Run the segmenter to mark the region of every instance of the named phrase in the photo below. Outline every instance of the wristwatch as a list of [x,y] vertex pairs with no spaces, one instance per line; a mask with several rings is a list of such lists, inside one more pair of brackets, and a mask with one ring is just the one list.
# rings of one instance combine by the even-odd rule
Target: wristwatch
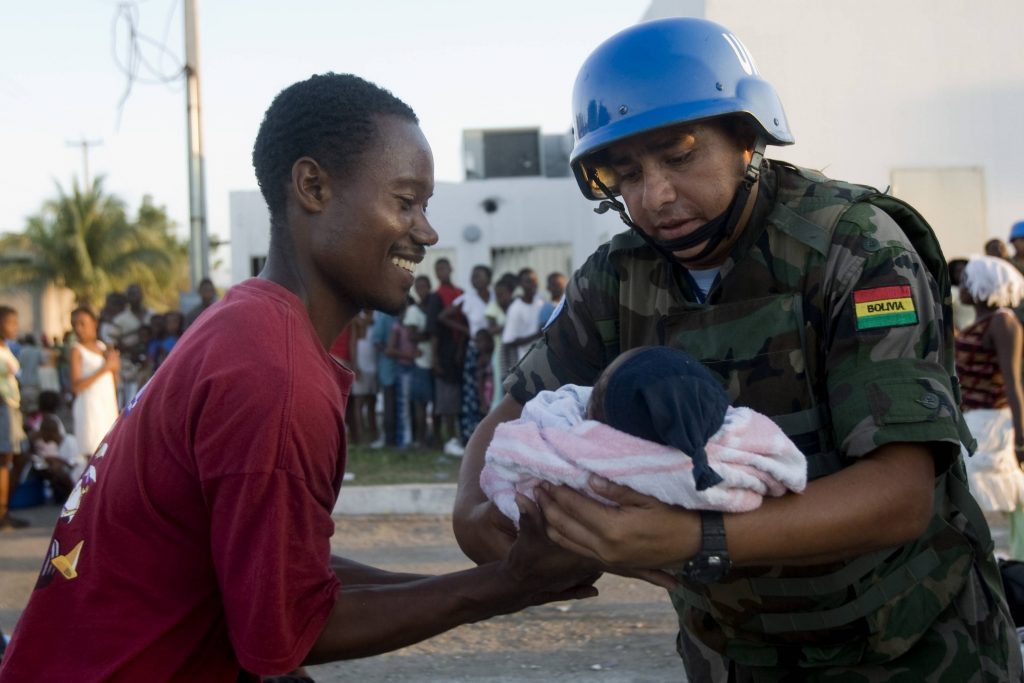
[[688,579],[695,582],[705,584],[717,582],[726,576],[731,568],[732,564],[728,554],[724,522],[722,513],[718,511],[700,510],[702,530],[702,543],[700,551],[684,566],[683,575]]

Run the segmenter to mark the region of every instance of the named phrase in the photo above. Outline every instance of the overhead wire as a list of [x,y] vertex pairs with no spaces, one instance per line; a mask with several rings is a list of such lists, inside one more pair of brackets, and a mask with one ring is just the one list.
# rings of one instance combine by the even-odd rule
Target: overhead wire
[[[158,41],[142,33],[139,29],[139,6],[136,0],[118,2],[112,26],[112,54],[115,63],[127,78],[125,89],[118,103],[117,128],[119,128],[125,105],[131,93],[135,83],[152,84],[168,84],[180,82],[185,70],[184,61],[173,51],[167,47],[167,40],[174,11],[179,4],[179,0],[172,0],[165,23],[164,33],[162,41]],[[124,58],[120,53],[119,34],[122,29],[128,32]],[[156,51],[159,57],[156,65],[146,58],[144,48]],[[171,70],[164,69],[164,60],[169,57],[174,58],[174,65]],[[143,71],[149,75],[139,75]]]

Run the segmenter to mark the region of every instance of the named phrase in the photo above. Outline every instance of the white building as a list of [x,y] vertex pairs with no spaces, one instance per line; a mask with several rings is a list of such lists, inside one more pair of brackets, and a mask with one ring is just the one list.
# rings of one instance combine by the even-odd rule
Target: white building
[[886,188],[915,205],[936,229],[947,257],[979,253],[989,235],[1006,239],[1012,223],[1024,217],[1024,134],[1024,44],[1019,33],[1024,21],[1024,3],[1019,0],[859,0],[855,3],[832,0],[779,0],[767,4],[736,0],[655,0],[644,19],[680,15],[703,16],[731,28],[753,54],[762,75],[777,88],[797,143],[790,148],[768,148],[768,155],[821,170],[831,177]]
[[[764,76],[778,89],[797,143],[789,148],[768,148],[769,156],[816,168],[835,178],[886,188],[915,205],[936,229],[947,257],[978,253],[989,236],[1006,237],[1011,223],[1024,217],[1024,138],[1024,43],[1018,33],[1024,22],[1024,3],[1019,0],[860,0],[855,4],[826,0],[779,0],[770,4],[738,0],[654,0],[644,19],[672,16],[701,16],[724,24],[743,40]],[[491,262],[497,274],[531,264],[541,277],[553,270],[567,271],[579,266],[596,246],[623,227],[614,213],[600,216],[593,213],[594,204],[582,198],[572,177],[552,178],[538,176],[439,183],[429,213],[441,240],[420,269],[430,273],[433,260],[443,255],[453,262],[456,283],[466,286],[471,265]],[[258,191],[231,193],[232,279],[237,282],[257,271],[268,245],[268,218]],[[594,36],[594,47],[606,36]]]
[[[599,216],[592,211],[595,205],[582,197],[573,178],[524,177],[481,180],[458,183],[438,183],[429,207],[429,219],[441,238],[436,246],[427,250],[427,257],[417,270],[433,276],[433,262],[443,256],[452,262],[455,283],[466,287],[472,266],[478,264],[492,265],[496,275],[529,266],[534,268],[542,280],[549,272],[558,271],[568,274],[600,244],[624,226],[614,214]],[[259,272],[269,245],[269,218],[259,191],[230,193],[230,207],[232,234],[232,281],[236,282]]]

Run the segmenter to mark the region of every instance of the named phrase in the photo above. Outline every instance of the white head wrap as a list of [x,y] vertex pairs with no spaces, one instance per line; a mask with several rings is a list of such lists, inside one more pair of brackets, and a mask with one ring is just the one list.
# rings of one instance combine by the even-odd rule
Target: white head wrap
[[1009,262],[1000,258],[988,256],[974,256],[969,259],[962,276],[961,286],[966,288],[974,301],[986,304],[991,307],[1007,307],[1016,308],[1024,297],[1024,276]]

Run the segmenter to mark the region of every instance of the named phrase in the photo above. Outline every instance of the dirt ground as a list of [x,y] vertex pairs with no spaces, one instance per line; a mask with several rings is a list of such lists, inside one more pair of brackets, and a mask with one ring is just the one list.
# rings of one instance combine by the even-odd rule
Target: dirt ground
[[[427,642],[393,653],[365,659],[310,667],[309,672],[318,683],[395,681],[442,683],[469,681],[513,683],[557,680],[561,683],[649,683],[686,680],[674,647],[676,619],[664,590],[639,582],[608,576],[598,581],[599,598],[534,607],[518,614],[457,628]],[[472,567],[456,545],[448,517],[441,516],[336,517],[336,533],[332,543],[334,553],[395,571],[441,573]],[[32,520],[30,529],[0,534],[0,624],[9,636],[33,585],[59,509],[50,506],[18,511],[19,516]]]
[[[597,584],[602,595],[593,599],[535,607],[521,613],[460,627],[427,642],[393,653],[365,659],[310,667],[309,671],[318,683],[397,681],[431,683],[485,682],[492,683],[550,682],[569,683],[656,683],[687,680],[673,646],[677,623],[664,590],[639,582],[605,575]],[[457,548],[447,516],[336,517],[336,532],[332,544],[335,553],[395,571],[442,573],[472,566]],[[0,533],[0,625],[9,635],[33,586],[58,510],[53,506],[17,511],[33,525],[18,532]],[[1004,520],[992,518],[992,526],[998,552],[1006,553],[1007,528]]]
[[[664,590],[642,583],[606,575],[597,584],[601,596],[589,600],[552,604],[456,629],[431,640],[394,653],[371,658],[309,668],[317,682],[354,681],[549,681],[652,682],[686,680],[674,646],[676,619]],[[473,566],[456,547],[448,517],[338,517],[333,547],[337,554],[396,571],[448,572]]]

